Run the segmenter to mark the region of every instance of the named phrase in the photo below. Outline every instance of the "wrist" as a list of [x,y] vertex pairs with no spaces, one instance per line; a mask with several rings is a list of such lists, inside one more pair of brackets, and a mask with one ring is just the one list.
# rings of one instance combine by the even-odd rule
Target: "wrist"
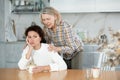
[[33,49],[31,48],[30,50],[30,47],[26,55],[26,59],[30,59],[31,55]]
[[58,52],[61,51],[61,47],[57,47],[57,50]]
[[48,65],[49,66],[44,66],[44,71],[49,71],[50,70],[50,66]]

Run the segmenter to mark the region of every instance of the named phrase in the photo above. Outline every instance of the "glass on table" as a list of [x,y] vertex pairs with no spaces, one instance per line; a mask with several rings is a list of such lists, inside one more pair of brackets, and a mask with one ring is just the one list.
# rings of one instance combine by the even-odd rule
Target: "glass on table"
[[92,76],[92,72],[91,68],[87,68],[86,71],[85,76],[86,80],[90,80],[91,76]]
[[93,78],[99,78],[100,76],[101,71],[100,68],[92,68],[92,74]]

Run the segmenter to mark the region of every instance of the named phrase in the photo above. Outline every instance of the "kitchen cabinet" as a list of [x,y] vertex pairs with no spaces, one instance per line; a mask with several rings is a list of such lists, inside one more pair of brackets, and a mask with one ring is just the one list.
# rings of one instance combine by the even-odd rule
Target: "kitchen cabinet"
[[[21,57],[21,54],[23,50],[25,44],[24,40],[23,42],[0,42],[0,68],[18,68],[18,64],[17,64]],[[72,67],[75,69],[81,69],[92,68],[94,66],[99,66],[98,62],[99,63],[100,54],[102,53],[98,52],[97,51],[98,46],[96,45],[84,45],[83,48],[84,46],[84,50],[85,51],[81,52],[74,57],[72,61]],[[117,65],[116,70],[120,70],[120,66],[118,66]]]
[[107,55],[103,52],[98,52],[97,50],[99,46],[98,45],[90,44],[91,45],[88,44],[83,46],[84,50],[84,51],[77,54],[72,60],[72,68],[75,69],[84,69],[96,67],[100,67],[102,71],[103,70],[107,70],[105,71],[113,70],[117,70],[115,71],[120,70],[120,65],[117,66],[112,68],[113,67],[107,66],[103,66],[104,63],[107,59]]
[[0,68],[16,68],[19,66],[17,64],[20,58],[21,58],[21,54],[24,47],[25,42],[0,42]]
[[0,43],[0,68],[4,68],[5,64],[5,57],[4,54],[5,56],[5,52],[4,49],[5,51],[5,46],[3,46],[3,43]]
[[[1,51],[0,54],[0,68],[17,68],[18,66],[17,64],[20,58],[21,58],[21,54],[25,44],[25,42],[0,42],[0,48],[1,46],[0,51]],[[97,48],[97,45],[85,45],[84,48],[84,52],[80,53],[78,54],[80,55],[76,55],[72,62],[72,66],[75,68],[83,69],[89,67],[91,67],[95,64],[97,64],[97,58],[100,56],[96,53],[95,52]]]
[[95,10],[95,0],[51,0],[50,2],[50,6],[54,7],[55,8],[62,13],[65,13],[63,12],[67,13],[80,12],[94,12]]
[[100,54],[100,52],[97,52],[98,46],[99,45],[93,45],[95,44],[90,45],[88,44],[83,46],[84,50],[84,51],[79,53],[73,58],[72,63],[72,67],[76,69],[82,69],[91,68],[95,66],[98,66]]
[[96,0],[96,12],[119,12],[120,10],[120,0]]
[[51,0],[50,2],[50,6],[51,6],[57,9],[59,12],[64,13],[70,13],[85,12],[119,12],[120,10],[120,0]]

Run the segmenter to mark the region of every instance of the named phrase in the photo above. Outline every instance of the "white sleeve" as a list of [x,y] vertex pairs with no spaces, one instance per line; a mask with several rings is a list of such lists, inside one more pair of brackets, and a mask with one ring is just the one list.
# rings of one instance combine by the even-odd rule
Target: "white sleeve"
[[54,62],[50,64],[50,66],[51,70],[49,71],[53,71],[66,70],[67,68],[67,66],[63,59],[58,53],[53,52],[51,53],[50,53],[53,61]]
[[22,55],[22,56],[18,63],[18,67],[22,70],[27,69],[27,65],[31,59],[31,57],[28,61],[26,58],[26,54],[28,50],[28,47],[27,47],[23,50]]

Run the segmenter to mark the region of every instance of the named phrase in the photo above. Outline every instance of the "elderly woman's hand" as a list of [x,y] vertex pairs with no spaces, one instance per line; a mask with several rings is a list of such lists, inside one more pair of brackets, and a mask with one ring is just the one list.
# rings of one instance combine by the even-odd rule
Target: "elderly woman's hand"
[[58,47],[53,46],[55,45],[49,44],[48,50],[51,51],[53,51],[58,52],[62,50],[60,49],[62,48]]

